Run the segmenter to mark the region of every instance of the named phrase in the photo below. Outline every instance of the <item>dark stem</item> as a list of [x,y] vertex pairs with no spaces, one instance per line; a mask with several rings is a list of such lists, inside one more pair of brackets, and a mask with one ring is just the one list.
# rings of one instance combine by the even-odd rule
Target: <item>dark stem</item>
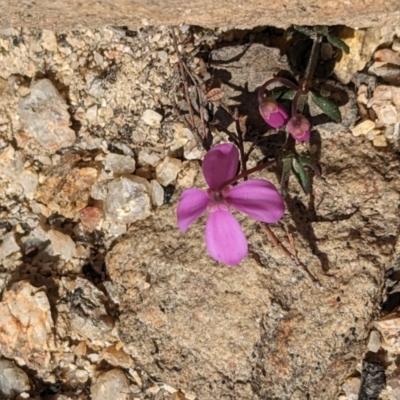
[[255,172],[261,171],[261,170],[269,168],[275,165],[276,164],[276,160],[271,160],[271,161],[261,164],[241,173],[237,175],[223,184],[222,184],[218,190],[221,191],[226,187],[239,180],[246,177]]
[[[240,124],[240,119],[239,115],[238,110],[236,107],[233,115],[232,115],[235,121],[237,136],[238,140],[238,144],[240,155],[242,167],[242,172],[246,172],[247,170],[246,161],[247,161],[244,149],[243,138],[243,133]],[[247,180],[247,176],[245,176],[243,180]]]
[[292,104],[291,112],[291,116],[294,117],[297,113],[298,102],[300,98],[303,93],[303,92],[301,89],[297,91],[293,99]]
[[311,85],[311,83],[316,67],[319,54],[319,50],[322,39],[322,36],[317,34],[316,38],[314,39],[308,64],[305,73],[304,77],[300,84],[301,89],[303,93],[301,94],[307,94]]

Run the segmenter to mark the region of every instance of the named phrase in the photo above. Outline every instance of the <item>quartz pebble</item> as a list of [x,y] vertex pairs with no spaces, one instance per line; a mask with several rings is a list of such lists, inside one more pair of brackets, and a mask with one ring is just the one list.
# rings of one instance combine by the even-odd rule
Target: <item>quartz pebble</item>
[[17,367],[13,361],[5,360],[0,360],[0,394],[9,398],[13,398],[18,395],[25,391],[29,391],[30,387],[29,380],[27,375],[21,368]]
[[164,201],[164,191],[163,187],[159,184],[157,180],[152,180],[151,183],[151,197],[153,205],[159,206],[163,205]]
[[104,166],[106,171],[110,171],[116,174],[122,175],[125,174],[132,174],[135,170],[135,161],[132,157],[124,155],[110,153],[106,155],[104,162]]
[[104,213],[106,218],[112,221],[123,223],[130,223],[147,218],[150,214],[150,199],[144,178],[142,182],[139,177],[129,176],[123,176],[112,180],[101,182],[94,186],[91,193],[93,198],[104,201]]
[[383,135],[379,135],[375,137],[374,137],[372,142],[375,147],[386,147],[388,143],[386,137]]
[[26,124],[26,132],[33,136],[37,140],[44,150],[54,152],[64,147],[71,146],[75,141],[75,133],[70,127],[70,116],[68,112],[68,106],[50,80],[46,79],[42,79],[37,81],[33,81],[30,88],[30,94],[20,101],[18,110],[19,114]]
[[166,186],[172,183],[176,180],[178,174],[181,168],[181,161],[175,158],[166,157],[163,162],[158,165],[156,171],[157,179],[161,185]]
[[50,230],[46,233],[51,243],[52,252],[56,255],[61,255],[62,258],[68,261],[74,257],[76,251],[76,247],[74,242],[69,235],[67,235],[59,231],[55,230]]
[[142,116],[142,119],[145,124],[150,126],[152,127],[156,127],[160,126],[162,119],[162,115],[153,110],[148,109],[146,110],[145,110]]
[[369,351],[376,353],[378,352],[381,346],[380,335],[378,331],[374,330],[370,333],[367,346]]
[[369,120],[365,120],[363,121],[355,126],[355,127],[351,129],[353,136],[357,137],[363,135],[365,135],[373,129],[375,128],[375,124],[373,121]]
[[130,395],[129,384],[127,379],[125,375],[121,370],[117,369],[113,369],[109,371],[100,375],[92,386],[91,389],[92,400],[126,400],[130,399]]
[[10,255],[20,250],[20,248],[16,242],[14,234],[12,232],[8,232],[3,238],[3,240],[0,246],[0,260],[6,258]]

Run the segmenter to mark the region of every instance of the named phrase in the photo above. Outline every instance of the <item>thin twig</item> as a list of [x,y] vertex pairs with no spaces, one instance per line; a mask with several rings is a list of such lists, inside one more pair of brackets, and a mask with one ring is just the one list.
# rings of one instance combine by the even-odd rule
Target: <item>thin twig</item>
[[303,270],[308,276],[316,287],[320,290],[324,288],[317,278],[308,270],[307,266],[298,259],[297,254],[292,254],[282,243],[276,236],[267,224],[261,223],[260,224],[262,228],[270,240],[283,254],[289,258],[299,267],[303,269]]
[[[235,121],[237,137],[238,139],[239,149],[242,167],[242,171],[244,174],[247,170],[246,161],[247,161],[244,149],[243,138],[243,133],[240,124],[240,120],[239,113],[237,108],[235,108],[235,110],[233,114],[233,117]],[[247,180],[247,176],[245,176],[243,180]]]
[[[173,26],[171,30],[173,41],[174,48],[178,58],[179,70],[182,82],[184,87],[185,99],[187,104],[189,115],[189,122],[191,126],[189,129],[196,135],[201,144],[205,147],[206,138],[201,135],[198,130],[196,126],[193,109],[189,92],[189,87],[187,79],[187,75],[185,73],[185,64],[182,59],[178,46],[177,38]],[[201,109],[200,112],[201,115]]]

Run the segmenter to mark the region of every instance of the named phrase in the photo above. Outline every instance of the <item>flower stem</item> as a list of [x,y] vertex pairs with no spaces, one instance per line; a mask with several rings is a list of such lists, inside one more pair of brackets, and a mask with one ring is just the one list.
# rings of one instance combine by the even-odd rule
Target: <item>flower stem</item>
[[313,46],[312,47],[310,56],[307,67],[305,73],[304,78],[301,80],[300,85],[303,94],[307,94],[311,85],[311,81],[313,77],[317,63],[319,52],[320,45],[322,40],[322,36],[317,34],[313,42]]
[[271,160],[271,161],[261,164],[258,165],[237,175],[231,179],[221,185],[218,190],[220,191],[224,189],[226,187],[236,182],[241,179],[246,177],[255,172],[261,171],[261,170],[269,168],[275,165],[276,164],[276,160]]

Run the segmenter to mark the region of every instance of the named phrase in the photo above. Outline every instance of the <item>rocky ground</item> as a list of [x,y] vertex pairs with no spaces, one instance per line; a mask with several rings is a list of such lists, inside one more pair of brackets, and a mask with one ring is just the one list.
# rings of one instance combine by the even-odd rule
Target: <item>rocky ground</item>
[[[5,399],[192,399],[371,399],[400,400],[398,331],[399,233],[400,53],[400,31],[394,27],[355,31],[343,28],[338,32],[351,48],[350,56],[340,55],[326,42],[320,56],[335,75],[320,84],[339,104],[343,118],[341,125],[320,118],[318,110],[309,109],[315,129],[309,147],[302,145],[322,164],[322,179],[314,179],[313,196],[305,196],[295,182],[291,182],[284,221],[295,237],[299,257],[324,285],[324,290],[317,289],[300,270],[275,247],[255,222],[241,218],[252,252],[239,267],[231,269],[216,263],[206,254],[203,239],[204,222],[197,223],[183,236],[176,227],[175,210],[182,189],[194,186],[205,186],[199,165],[205,152],[181,118],[186,112],[170,28],[144,28],[111,27],[58,32],[35,29],[4,29],[0,31],[0,204],[2,240],[0,246],[0,391]],[[250,164],[269,154],[282,139],[264,124],[257,111],[256,88],[280,69],[292,70],[302,54],[283,54],[289,46],[281,30],[223,31],[184,27],[177,30],[180,50],[194,76],[219,75],[227,98],[248,118],[248,147],[253,134],[265,133],[266,141],[254,151]],[[214,127],[214,143],[227,140],[230,120],[225,129]],[[274,226],[275,234],[285,240],[283,225]],[[278,184],[274,171],[260,174]]]

